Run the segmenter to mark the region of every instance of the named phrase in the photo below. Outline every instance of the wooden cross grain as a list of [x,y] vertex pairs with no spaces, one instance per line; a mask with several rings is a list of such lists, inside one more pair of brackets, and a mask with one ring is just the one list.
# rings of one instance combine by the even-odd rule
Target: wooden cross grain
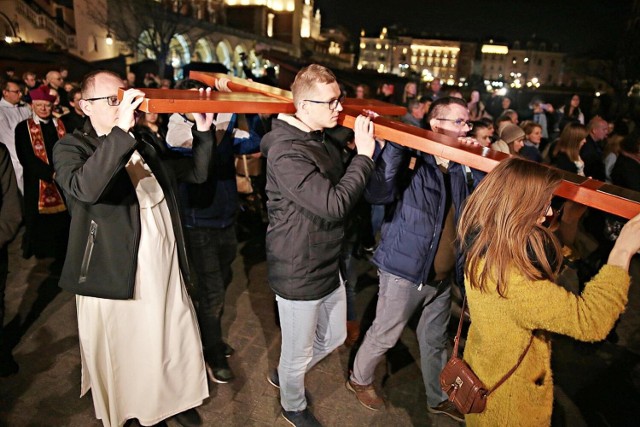
[[[191,71],[190,77],[214,88],[217,79],[229,79],[228,86],[232,93],[210,91],[155,89],[141,89],[146,96],[140,109],[146,112],[170,113],[211,112],[240,113],[259,113],[270,114],[295,112],[291,92],[270,86],[223,74]],[[345,98],[339,121],[344,126],[353,128],[356,116],[363,114],[371,115],[375,126],[375,136],[426,153],[439,156],[484,172],[489,172],[501,161],[509,157],[509,155],[476,145],[468,145],[458,139],[408,125],[384,116],[399,116],[406,112],[405,108],[373,100],[365,100]],[[560,170],[563,179],[555,194],[561,197],[628,219],[640,213],[640,193]],[[369,112],[376,112],[379,116],[374,117]],[[551,167],[540,163],[539,167]],[[122,88],[118,95],[122,96]]]

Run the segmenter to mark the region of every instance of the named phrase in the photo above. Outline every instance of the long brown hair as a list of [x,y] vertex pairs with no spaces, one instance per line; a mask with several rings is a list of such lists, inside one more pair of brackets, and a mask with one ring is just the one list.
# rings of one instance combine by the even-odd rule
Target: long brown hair
[[[517,157],[512,157],[503,161],[483,179],[474,192],[468,199],[458,225],[458,240],[466,256],[465,275],[469,280],[472,287],[488,291],[488,281],[496,281],[496,291],[505,298],[507,292],[509,271],[513,268],[530,280],[550,279],[555,281],[561,262],[560,244],[552,232],[539,223],[539,219],[546,214],[553,192],[561,181],[560,175],[554,170]],[[549,249],[553,249],[555,253],[551,255]]]
[[568,156],[571,161],[576,161],[580,160],[580,147],[582,140],[584,140],[588,134],[585,126],[579,123],[568,123],[563,129],[553,152],[554,157],[557,156],[560,152],[564,152]]

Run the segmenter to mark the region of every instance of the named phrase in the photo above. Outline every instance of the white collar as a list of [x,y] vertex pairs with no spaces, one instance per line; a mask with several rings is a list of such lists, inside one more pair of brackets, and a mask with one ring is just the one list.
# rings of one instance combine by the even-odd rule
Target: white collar
[[279,119],[294,127],[295,127],[305,132],[312,132],[313,130],[303,122],[295,116],[293,115],[285,114],[281,113],[276,117]]

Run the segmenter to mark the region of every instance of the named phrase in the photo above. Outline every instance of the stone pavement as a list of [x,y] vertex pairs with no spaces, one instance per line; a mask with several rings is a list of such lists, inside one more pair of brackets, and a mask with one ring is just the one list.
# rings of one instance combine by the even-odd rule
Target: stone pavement
[[[9,334],[15,338],[14,356],[21,369],[17,375],[0,379],[0,426],[101,426],[95,418],[90,395],[80,398],[80,366],[74,296],[58,290],[55,277],[49,272],[47,261],[25,260],[20,257],[19,246],[15,241],[10,250],[10,272],[6,297],[7,311],[5,321]],[[238,379],[225,385],[210,383],[210,396],[199,410],[207,426],[288,426],[279,414],[278,392],[265,379],[266,373],[277,365],[280,340],[276,322],[274,296],[267,286],[263,244],[259,233],[253,231],[254,238],[242,241],[234,265],[234,279],[228,291],[224,321],[229,343],[237,350],[229,361]],[[602,425],[637,425],[635,407],[640,401],[640,319],[640,291],[636,285],[633,289],[635,309],[628,312],[618,326],[622,346],[609,343],[586,344],[559,337],[554,341],[554,374],[556,381],[556,403],[554,411],[554,425],[563,426]],[[325,426],[461,426],[443,415],[428,415],[421,376],[416,362],[419,358],[414,330],[407,328],[402,336],[402,345],[391,351],[386,363],[379,366],[376,378],[388,402],[387,411],[374,412],[362,407],[344,386],[348,366],[354,350],[343,346],[314,368],[307,376],[308,391],[313,400],[313,412]],[[375,307],[377,284],[375,270],[365,259],[358,266],[361,274],[357,290],[357,312],[367,320]]]

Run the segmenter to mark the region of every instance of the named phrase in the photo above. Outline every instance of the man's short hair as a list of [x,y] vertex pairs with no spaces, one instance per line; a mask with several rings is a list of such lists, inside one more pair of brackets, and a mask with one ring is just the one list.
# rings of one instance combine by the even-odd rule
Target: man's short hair
[[73,102],[76,94],[80,93],[82,97],[82,92],[80,87],[74,86],[68,93],[68,100],[71,102]]
[[297,107],[298,102],[302,100],[306,94],[313,90],[318,82],[328,84],[338,81],[332,71],[325,67],[317,64],[311,64],[298,72],[291,87],[294,103]]
[[495,127],[498,128],[499,128],[501,123],[507,123],[505,122],[512,123],[512,118],[509,116],[511,115],[503,114],[496,119],[495,123]]
[[176,89],[185,90],[196,89],[205,88],[206,86],[205,84],[200,81],[193,79],[188,78],[182,80],[177,83],[175,87]]
[[2,83],[2,90],[10,90],[9,88],[9,84],[13,84],[17,85],[20,90],[22,90],[22,83],[14,79],[9,79],[3,82]]
[[32,76],[35,78],[36,78],[36,74],[34,72],[30,71],[27,71],[22,74],[22,79],[25,80],[26,80],[27,77]]
[[440,115],[442,115],[443,111],[448,109],[452,105],[456,104],[461,106],[467,109],[468,107],[466,103],[463,99],[454,97],[444,97],[438,99],[432,103],[427,116],[427,122],[434,118],[439,118]]
[[420,102],[419,100],[415,99],[411,99],[407,104],[407,109],[410,113],[413,109],[419,108],[421,104],[424,104],[424,102]]
[[108,70],[95,70],[85,75],[81,83],[81,89],[82,97],[87,98],[90,94],[88,93],[94,89],[96,76],[103,74],[112,76],[117,79],[122,80],[120,76],[116,73]]

